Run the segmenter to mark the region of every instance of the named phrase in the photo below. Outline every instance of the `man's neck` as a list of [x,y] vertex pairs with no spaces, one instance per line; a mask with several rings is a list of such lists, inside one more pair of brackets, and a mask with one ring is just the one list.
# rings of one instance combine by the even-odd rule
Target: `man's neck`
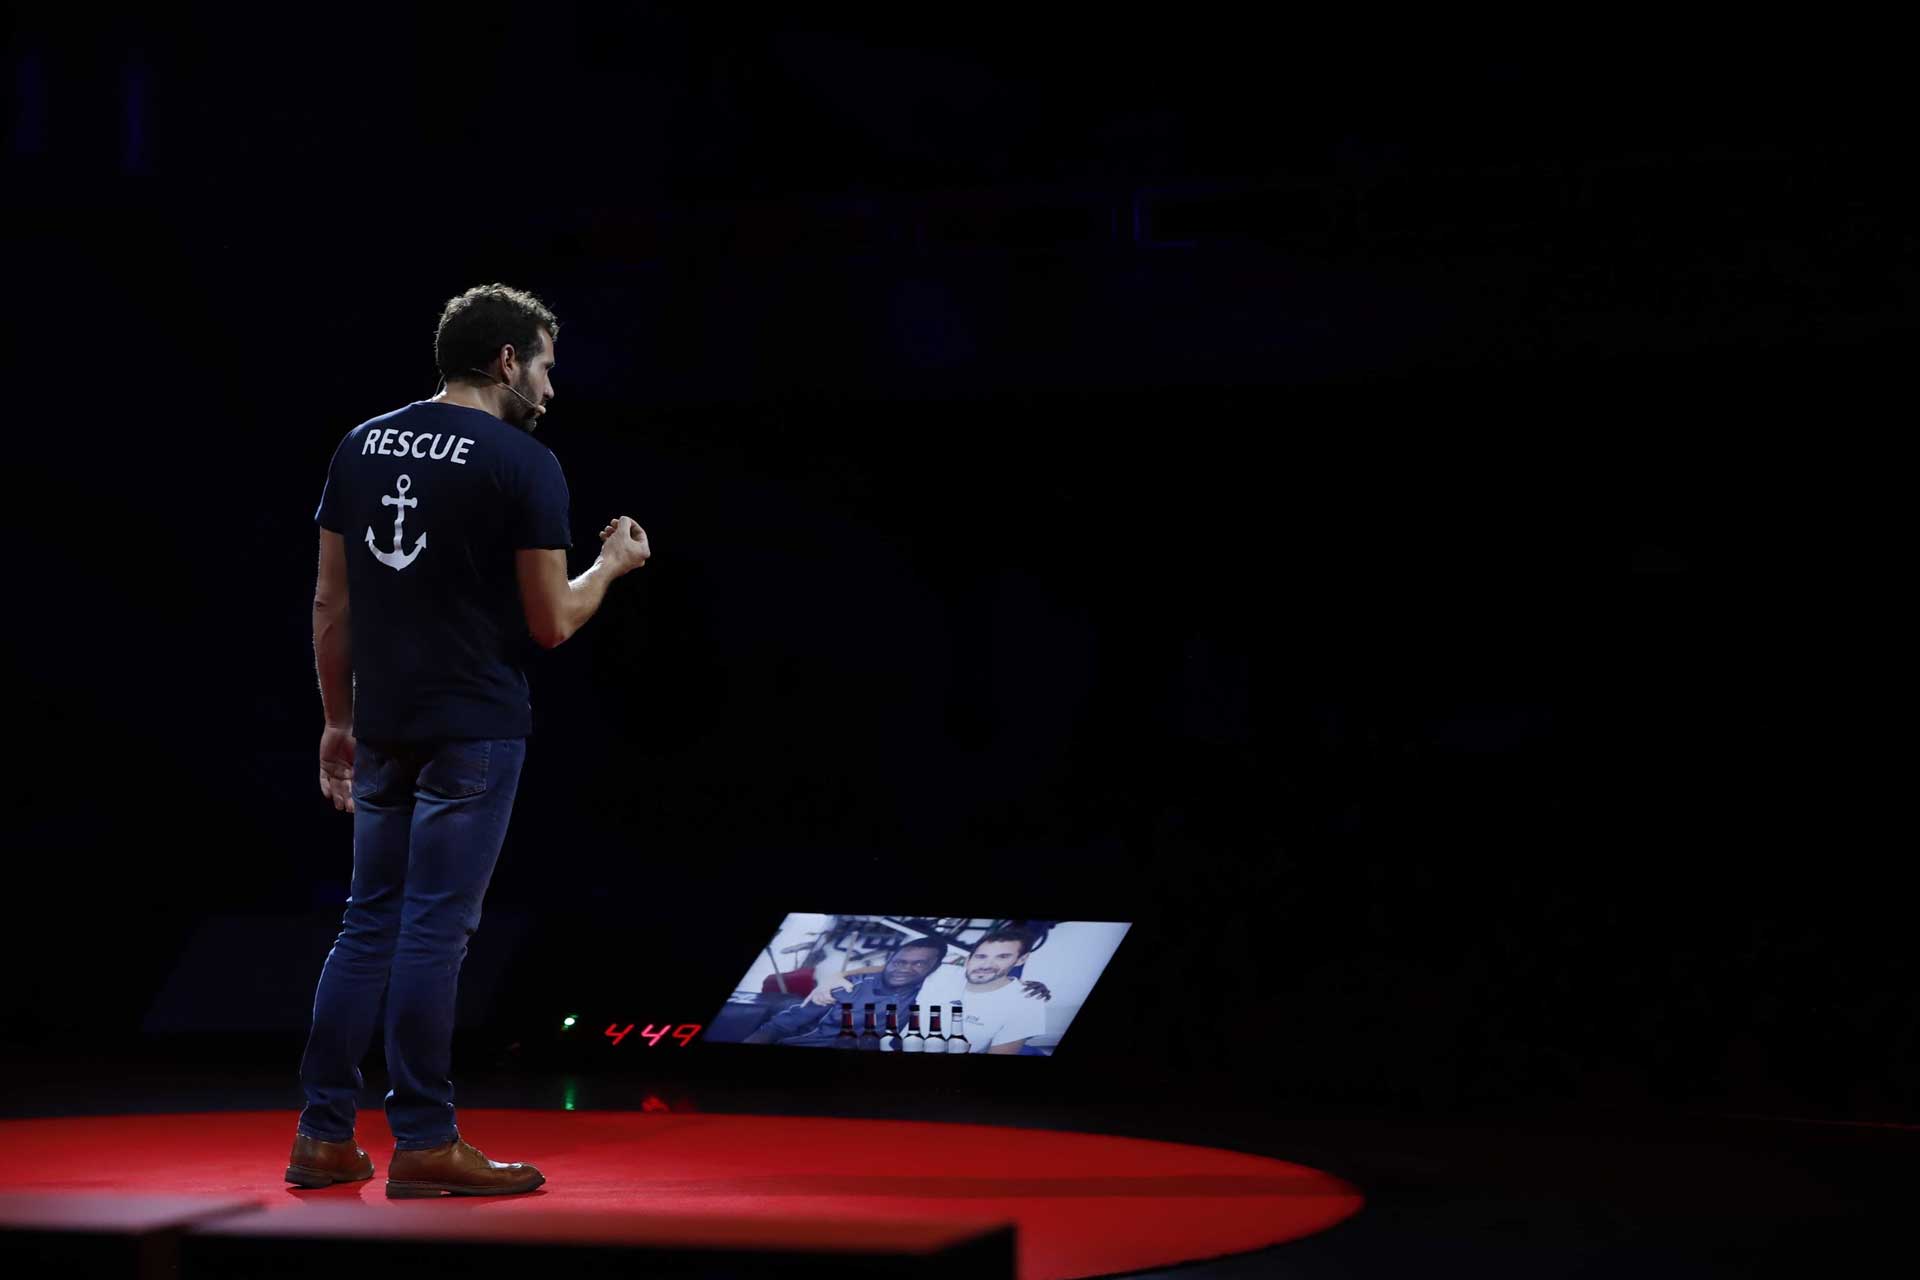
[[971,994],[984,995],[1002,989],[1014,980],[1010,975],[1004,975],[990,983],[982,985],[976,985],[969,981],[966,990]]
[[482,411],[502,420],[506,420],[505,408],[508,396],[504,388],[496,385],[482,386],[461,382],[449,382],[445,388],[433,398],[432,402],[458,405]]

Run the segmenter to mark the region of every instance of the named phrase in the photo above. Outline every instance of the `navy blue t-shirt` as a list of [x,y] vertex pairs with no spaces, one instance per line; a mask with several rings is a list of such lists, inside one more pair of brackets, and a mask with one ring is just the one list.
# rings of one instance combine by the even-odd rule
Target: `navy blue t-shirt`
[[355,427],[335,450],[316,517],[319,526],[345,536],[356,736],[381,741],[525,737],[532,727],[524,662],[534,645],[525,621],[514,554],[517,549],[571,549],[568,487],[554,454],[526,432],[480,410],[441,402],[418,402]]

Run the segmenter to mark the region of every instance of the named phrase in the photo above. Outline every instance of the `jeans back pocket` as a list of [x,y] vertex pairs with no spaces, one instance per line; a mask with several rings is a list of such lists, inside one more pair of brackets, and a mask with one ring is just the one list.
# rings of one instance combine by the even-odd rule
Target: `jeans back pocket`
[[423,791],[440,798],[455,799],[470,797],[487,791],[493,744],[492,740],[457,740],[441,743],[418,776],[418,786]]

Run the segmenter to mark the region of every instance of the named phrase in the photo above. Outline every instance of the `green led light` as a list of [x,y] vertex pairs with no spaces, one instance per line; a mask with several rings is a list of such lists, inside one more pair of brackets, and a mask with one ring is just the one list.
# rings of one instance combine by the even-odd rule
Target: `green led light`
[[575,1016],[570,1015],[563,1019],[563,1027],[569,1028],[575,1024],[577,1020]]

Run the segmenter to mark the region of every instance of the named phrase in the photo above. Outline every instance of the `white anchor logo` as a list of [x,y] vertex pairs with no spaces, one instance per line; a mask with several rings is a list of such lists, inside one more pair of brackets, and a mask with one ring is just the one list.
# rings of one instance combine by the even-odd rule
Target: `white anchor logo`
[[369,548],[380,562],[396,570],[404,569],[413,562],[427,542],[427,535],[422,531],[411,552],[402,552],[403,539],[402,528],[407,508],[417,506],[419,500],[405,497],[411,485],[410,477],[403,474],[397,478],[397,496],[382,495],[381,504],[396,506],[392,552],[382,552],[374,546],[375,533],[370,526],[366,532],[366,541]]

